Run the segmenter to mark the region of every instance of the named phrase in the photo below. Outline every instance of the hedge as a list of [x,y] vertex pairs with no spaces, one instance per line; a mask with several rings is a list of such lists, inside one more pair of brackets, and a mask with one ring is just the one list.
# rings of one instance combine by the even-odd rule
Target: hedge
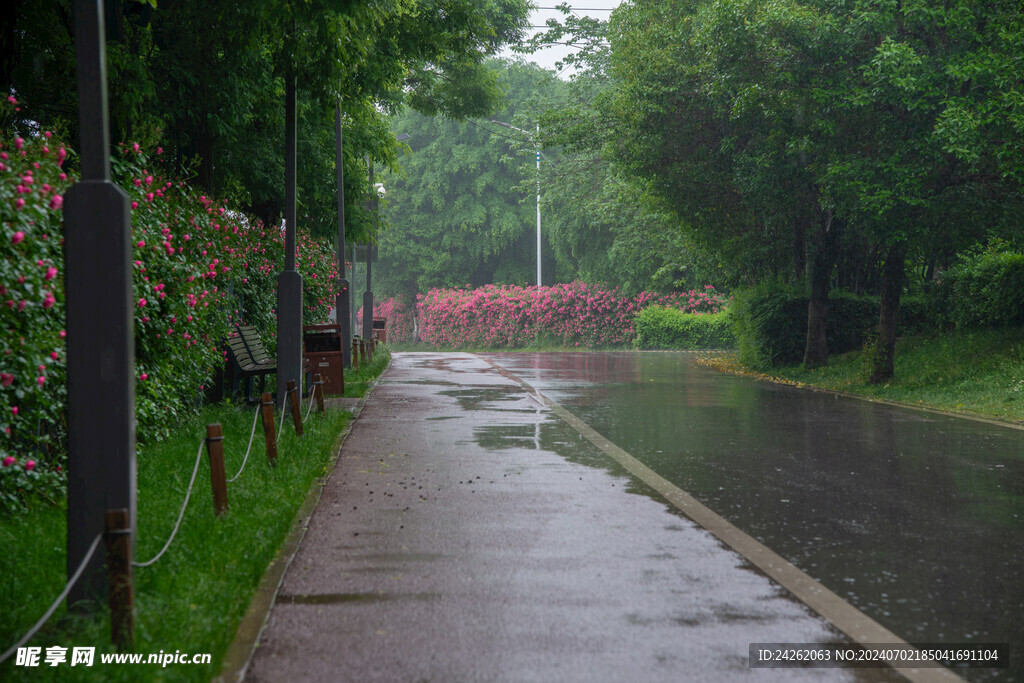
[[652,306],[642,310],[635,321],[636,338],[634,342],[635,347],[643,349],[710,349],[731,348],[736,344],[728,309],[719,313],[695,314],[661,306]]
[[[127,192],[131,205],[137,435],[141,441],[161,438],[185,411],[193,411],[224,360],[223,343],[234,322],[254,323],[272,347],[275,336],[276,280],[284,262],[282,230],[265,226],[159,172],[154,158],[136,144],[123,146],[112,160],[112,179]],[[75,180],[71,167],[76,155],[46,131],[31,139],[0,137],[0,359],[0,466],[35,473],[59,471],[66,459],[63,249],[63,194]],[[322,323],[333,303],[336,267],[333,247],[313,239],[299,229],[297,267],[303,275],[305,321]],[[33,481],[24,477],[4,476],[3,483]]]
[[661,305],[692,312],[720,312],[727,303],[726,297],[709,285],[700,290],[667,294],[643,292],[633,298],[579,281],[545,287],[506,285],[490,285],[475,289],[434,289],[418,298],[419,335],[424,344],[445,348],[520,348],[539,343],[559,345],[565,348],[591,348],[621,346],[634,340],[634,320],[641,310],[651,305]]
[[995,241],[984,249],[963,255],[955,266],[945,273],[938,291],[939,309],[944,311],[949,320],[958,327],[983,326],[1003,326],[1024,325],[1024,253],[1013,251],[1005,242]]
[[[730,310],[740,361],[750,367],[762,369],[802,363],[806,342],[809,297],[802,291],[788,286],[769,286],[765,285],[737,292]],[[832,355],[862,348],[870,335],[877,330],[880,302],[878,296],[860,296],[844,291],[834,291],[830,294],[827,333],[828,350]],[[901,301],[897,325],[902,332],[914,332],[931,326],[923,298],[904,296]]]

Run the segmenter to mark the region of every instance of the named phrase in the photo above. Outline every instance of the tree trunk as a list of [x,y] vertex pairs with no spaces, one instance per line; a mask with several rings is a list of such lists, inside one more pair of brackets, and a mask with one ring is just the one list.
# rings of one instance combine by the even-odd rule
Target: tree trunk
[[806,236],[804,215],[798,215],[793,222],[792,257],[796,281],[801,281],[805,275],[806,267]]
[[903,287],[905,260],[908,246],[904,243],[897,243],[890,246],[884,263],[881,287],[881,301],[877,345],[869,359],[872,365],[868,383],[873,384],[880,384],[890,381],[894,376],[895,343],[896,337],[896,319]]
[[841,221],[835,220],[830,210],[821,215],[810,279],[811,288],[808,309],[807,336],[803,363],[806,368],[812,368],[824,365],[828,357],[827,336],[828,310],[828,301],[832,271],[836,261]]

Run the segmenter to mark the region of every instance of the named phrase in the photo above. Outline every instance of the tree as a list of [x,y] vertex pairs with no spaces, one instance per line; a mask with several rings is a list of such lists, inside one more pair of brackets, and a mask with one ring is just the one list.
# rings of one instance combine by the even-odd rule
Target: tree
[[[385,181],[387,230],[380,236],[381,260],[378,290],[388,295],[414,296],[431,288],[498,283],[532,283],[535,263],[533,185],[537,179],[532,165],[523,170],[520,157],[509,153],[510,146],[520,141],[519,134],[487,121],[430,117],[411,111],[394,117],[393,131],[410,135],[408,156],[402,161],[403,170]],[[506,105],[493,116],[504,121],[513,120],[523,104],[533,98],[547,99],[564,87],[550,73],[524,63],[491,61],[488,66],[507,94]],[[525,195],[519,184],[524,181],[531,191]]]
[[543,202],[558,219],[549,225],[548,236],[560,267],[585,281],[635,292],[645,289],[692,288],[706,283],[727,284],[732,278],[694,242],[690,233],[652,189],[652,182],[626,174],[615,160],[612,148],[617,133],[611,100],[610,77],[611,51],[608,39],[609,22],[574,14],[569,4],[561,4],[562,20],[548,19],[548,30],[535,35],[520,51],[531,52],[550,44],[567,43],[577,49],[555,67],[575,69],[562,100],[543,103],[543,110],[530,116],[540,122],[540,139],[550,158],[544,167]]
[[[344,98],[348,138],[356,153],[345,173],[354,230],[364,230],[368,223],[359,205],[367,186],[365,164],[357,161],[366,154],[391,165],[396,161],[394,141],[387,130],[386,115],[408,100],[415,106],[453,116],[471,115],[490,108],[500,95],[481,63],[505,42],[517,40],[529,14],[525,0],[390,0],[372,3],[349,0],[274,1],[255,3],[164,0],[154,6],[132,0],[106,3],[113,140],[161,141],[167,148],[167,160],[193,169],[196,183],[212,194],[229,197],[272,224],[280,214],[283,191],[283,76],[286,63],[293,63],[299,84],[304,173],[299,176],[300,210],[322,234],[331,234],[333,197],[325,188],[334,175],[334,145],[327,140],[336,101]],[[71,0],[50,0],[37,3],[19,3],[5,17],[4,40],[0,53],[5,87],[28,105],[14,124],[26,129],[38,124],[77,135]]]
[[745,0],[650,2],[640,0],[613,13],[611,40],[619,160],[632,172],[651,181],[660,195],[720,253],[752,264],[755,278],[773,277],[789,240],[796,274],[809,262],[810,300],[805,365],[824,363],[828,295],[837,262],[845,266],[862,259],[844,258],[841,249],[876,255],[878,261],[858,266],[879,269],[881,297],[878,364],[871,381],[892,377],[896,311],[903,288],[907,254],[936,247],[935,227],[955,224],[962,243],[979,237],[979,218],[1004,229],[1021,224],[1006,208],[1020,204],[1020,14],[1008,3],[980,6],[965,1],[936,6],[923,0],[889,3],[861,0],[845,3]]

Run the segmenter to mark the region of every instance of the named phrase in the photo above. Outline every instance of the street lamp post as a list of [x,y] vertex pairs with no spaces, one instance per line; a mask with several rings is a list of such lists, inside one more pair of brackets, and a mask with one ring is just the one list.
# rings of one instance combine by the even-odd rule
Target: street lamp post
[[536,207],[536,252],[537,256],[536,261],[536,278],[538,287],[542,286],[542,255],[540,195],[540,165],[541,153],[538,140],[539,136],[539,123],[537,124],[536,137],[527,131],[503,122],[491,119],[492,123],[520,132],[527,136],[535,146],[536,154],[536,180],[537,184]]
[[346,250],[345,227],[344,198],[344,170],[343,147],[342,115],[339,101],[335,114],[336,124],[336,171],[338,215],[338,265],[339,269],[338,290],[335,303],[335,320],[339,324],[341,333],[342,363],[344,367],[351,367],[351,352],[350,348],[352,331],[350,324],[350,284],[346,275]]

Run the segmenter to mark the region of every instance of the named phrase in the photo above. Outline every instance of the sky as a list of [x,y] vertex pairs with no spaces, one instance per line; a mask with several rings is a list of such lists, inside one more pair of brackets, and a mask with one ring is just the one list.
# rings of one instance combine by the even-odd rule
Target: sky
[[[577,14],[607,20],[611,14],[610,10],[619,5],[621,0],[571,0],[569,3]],[[530,24],[536,28],[529,29],[528,36],[543,31],[545,20],[551,18],[561,19],[564,15],[559,11],[553,8],[560,4],[562,0],[534,0],[536,8],[530,15]],[[506,49],[502,54],[503,57],[521,57],[527,61],[535,62],[544,68],[554,70],[556,61],[565,56],[571,48],[564,46],[551,46],[531,55],[518,55]],[[563,78],[568,78],[570,72],[566,71],[559,75]]]

